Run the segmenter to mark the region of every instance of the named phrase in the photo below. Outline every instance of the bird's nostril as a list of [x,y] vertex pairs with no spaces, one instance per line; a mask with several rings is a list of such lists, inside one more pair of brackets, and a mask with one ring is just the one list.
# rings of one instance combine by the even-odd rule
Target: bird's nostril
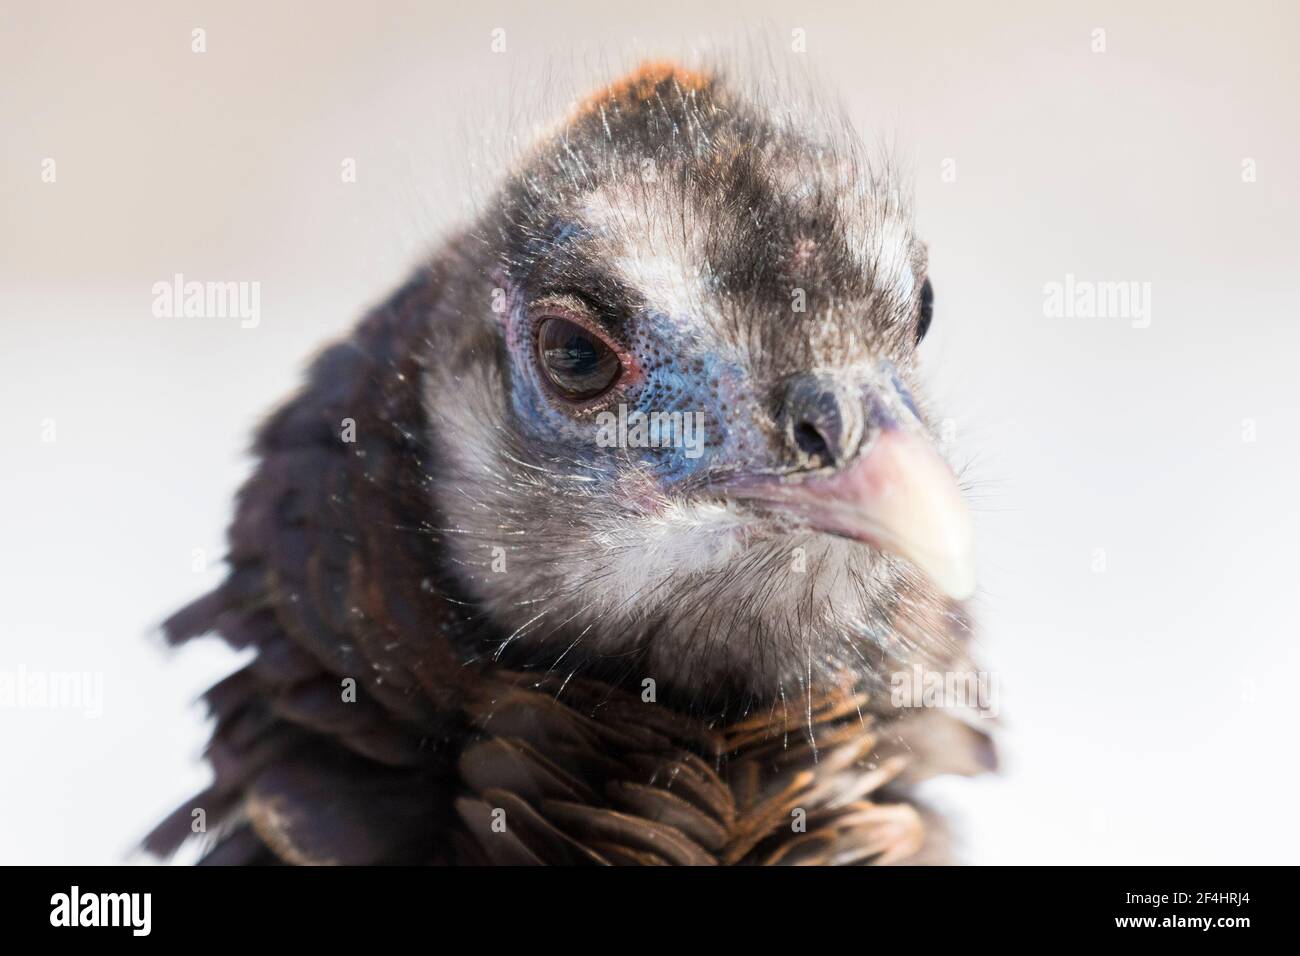
[[853,394],[853,390],[825,376],[805,373],[786,382],[778,415],[783,424],[786,442],[802,467],[822,468],[842,465],[854,455],[862,439],[865,413],[860,396]]
[[833,464],[834,456],[822,432],[812,423],[806,421],[797,425],[793,431],[796,447],[819,467]]

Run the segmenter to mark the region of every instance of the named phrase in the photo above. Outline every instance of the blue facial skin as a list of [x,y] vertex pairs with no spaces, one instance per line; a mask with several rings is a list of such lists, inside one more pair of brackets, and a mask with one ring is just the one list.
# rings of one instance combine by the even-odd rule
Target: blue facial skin
[[[784,463],[772,444],[766,404],[744,366],[702,344],[691,323],[662,312],[647,311],[631,316],[615,341],[640,370],[640,376],[625,376],[610,393],[588,407],[566,406],[543,381],[535,353],[534,331],[520,295],[511,297],[517,303],[507,319],[507,339],[511,355],[512,399],[516,420],[533,441],[547,445],[555,462],[590,473],[594,468],[613,480],[632,460],[646,467],[664,491],[728,474],[780,471]],[[872,424],[879,428],[897,427],[910,418],[921,421],[920,411],[893,364],[885,359],[877,365],[876,386],[866,385],[863,394]],[[685,434],[660,436],[659,447],[653,447],[652,414],[696,415],[690,449],[684,443]],[[604,448],[599,441],[602,411],[619,418],[622,405],[629,434],[619,436],[620,446]],[[646,445],[636,445],[632,430],[639,413],[646,418]]]
[[[544,383],[533,352],[533,331],[522,305],[509,316],[513,411],[520,426],[551,446],[554,457],[614,475],[631,459],[645,465],[665,489],[714,469],[733,471],[767,446],[754,422],[756,410],[743,367],[707,349],[693,347],[687,324],[662,313],[642,313],[631,318],[619,344],[631,355],[643,374],[630,385],[615,385],[611,394],[588,410],[574,412],[555,397]],[[601,447],[597,439],[600,428],[596,415],[605,410],[618,417],[620,404],[625,406],[629,434],[640,412],[647,419],[645,434],[653,436],[649,421],[652,414],[694,415],[691,449],[685,446],[685,434],[661,434],[659,447]]]
[[[664,448],[640,449],[639,461],[650,467],[665,486],[681,482],[714,466],[734,464],[737,459],[737,440],[753,420],[749,410],[736,407],[743,403],[746,379],[745,370],[711,350],[695,348],[685,324],[661,312],[639,316],[633,347],[645,379],[628,392],[628,410],[650,415],[655,412],[698,414],[695,420],[699,427],[692,437],[695,446],[689,457],[680,434]],[[727,410],[735,410],[729,421]]]

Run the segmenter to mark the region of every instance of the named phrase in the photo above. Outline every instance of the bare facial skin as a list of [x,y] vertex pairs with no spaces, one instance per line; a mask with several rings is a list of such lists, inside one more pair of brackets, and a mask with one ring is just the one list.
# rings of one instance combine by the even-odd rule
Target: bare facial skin
[[[433,483],[434,502],[460,583],[500,626],[501,636],[475,654],[565,673],[591,668],[629,677],[648,676],[698,700],[756,700],[797,693],[846,673],[879,680],[885,661],[945,655],[964,624],[957,603],[974,591],[969,520],[951,471],[938,452],[917,369],[918,350],[934,308],[925,252],[888,172],[868,167],[846,126],[811,135],[795,118],[753,105],[714,76],[653,64],[589,100],[552,141],[542,144],[499,193],[467,263],[479,279],[440,306],[433,318],[424,402],[444,468]],[[700,425],[689,446],[683,440],[684,421]]]
[[[512,171],[473,226],[450,235],[423,267],[313,362],[303,387],[267,418],[255,437],[256,470],[241,490],[230,530],[230,576],[164,622],[174,644],[214,631],[254,658],[211,690],[213,786],[158,824],[147,845],[164,854],[188,838],[196,805],[229,829],[206,857],[216,862],[719,863],[892,861],[942,857],[944,841],[908,789],[935,773],[979,773],[995,764],[987,735],[958,718],[895,694],[899,676],[924,689],[924,673],[961,670],[968,630],[961,602],[973,591],[967,514],[950,468],[938,452],[917,369],[918,348],[934,314],[926,254],[890,176],[863,163],[844,125],[796,114],[708,75],[652,63],[592,97]],[[809,831],[790,828],[792,811],[807,813]]]

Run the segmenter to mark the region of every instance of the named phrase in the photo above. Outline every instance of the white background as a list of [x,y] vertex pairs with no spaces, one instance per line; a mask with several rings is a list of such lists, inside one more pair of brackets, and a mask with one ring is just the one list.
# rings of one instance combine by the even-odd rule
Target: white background
[[[294,383],[307,357],[393,287],[436,237],[466,213],[466,185],[482,178],[470,159],[504,155],[503,123],[526,138],[539,85],[576,91],[626,58],[689,49],[697,37],[765,39],[786,58],[792,29],[806,30],[808,63],[872,139],[891,143],[915,177],[920,231],[928,239],[939,308],[925,351],[929,377],[971,466],[980,541],[979,654],[999,682],[1004,772],[995,779],[941,782],[935,795],[960,818],[966,859],[979,862],[1295,862],[1297,606],[1297,269],[1300,247],[1297,15],[1294,3],[1016,5],[857,3],[848,12],[822,3],[724,4],[374,4],[25,4],[0,2],[0,455],[0,671],[90,671],[104,675],[103,716],[0,707],[0,863],[123,861],[154,821],[203,785],[203,717],[191,701],[236,661],[214,642],[169,655],[153,631],[167,613],[219,580],[223,536],[252,426]],[[153,318],[151,285],[178,272],[195,279],[261,282],[262,322]],[[1042,287],[1066,277],[1151,283],[1152,323],[1139,330],[1127,319],[1048,319]],[[507,53],[489,53],[490,30],[506,29]],[[190,52],[192,28],[207,29],[207,53]],[[358,183],[339,181],[345,157],[357,159]],[[57,182],[41,182],[43,159],[56,159]],[[1106,30],[1106,53],[1090,52],[1094,28]],[[1242,182],[1244,158],[1256,160],[1258,181]],[[196,547],[211,559],[208,570],[191,570]],[[947,158],[956,161],[955,183],[939,176]]]

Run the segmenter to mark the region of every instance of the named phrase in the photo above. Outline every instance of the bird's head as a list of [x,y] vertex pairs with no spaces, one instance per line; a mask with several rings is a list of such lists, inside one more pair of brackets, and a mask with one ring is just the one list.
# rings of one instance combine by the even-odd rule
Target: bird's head
[[581,104],[565,126],[525,159],[480,223],[477,277],[433,336],[427,399],[440,463],[436,501],[456,575],[497,626],[493,652],[540,668],[605,663],[701,698],[769,697],[927,650],[926,641],[944,642],[974,585],[969,518],[951,470],[939,452],[917,376],[917,351],[930,323],[933,299],[924,246],[913,234],[908,208],[885,172],[867,165],[843,128],[742,96],[715,75],[650,64]]

